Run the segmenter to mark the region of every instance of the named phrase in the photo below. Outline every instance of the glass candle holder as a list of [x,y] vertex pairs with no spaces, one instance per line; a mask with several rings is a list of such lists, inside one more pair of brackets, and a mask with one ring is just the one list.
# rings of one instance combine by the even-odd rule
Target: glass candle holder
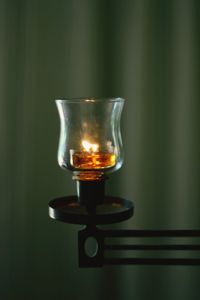
[[84,98],[80,99],[58,99],[56,102],[60,118],[60,135],[58,151],[58,163],[63,169],[72,171],[73,175],[72,178],[79,181],[98,181],[104,179],[105,175],[117,170],[121,167],[123,160],[123,150],[120,129],[120,119],[124,103],[124,99],[120,98]]
[[50,201],[49,206],[49,215],[53,218],[65,222],[76,224],[85,224],[95,229],[96,224],[109,224],[125,220],[133,215],[133,206],[131,202],[122,198],[111,196],[106,196],[105,191],[105,182],[108,174],[119,169],[123,162],[123,150],[120,129],[120,119],[124,103],[124,99],[120,98],[82,98],[80,99],[58,99],[56,102],[60,118],[60,137],[58,151],[58,163],[63,169],[72,171],[72,178],[76,180],[77,195],[61,197]]

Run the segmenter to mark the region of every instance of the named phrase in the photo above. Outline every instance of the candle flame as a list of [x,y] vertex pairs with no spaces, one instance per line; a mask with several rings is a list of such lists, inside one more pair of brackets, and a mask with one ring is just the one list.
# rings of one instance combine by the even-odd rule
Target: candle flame
[[99,145],[97,144],[93,144],[85,140],[83,140],[82,143],[82,145],[85,151],[90,152],[97,152],[99,148]]

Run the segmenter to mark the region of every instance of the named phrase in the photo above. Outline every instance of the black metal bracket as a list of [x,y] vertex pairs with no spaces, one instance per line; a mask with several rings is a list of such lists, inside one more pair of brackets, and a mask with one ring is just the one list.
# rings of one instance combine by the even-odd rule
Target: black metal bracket
[[[100,267],[103,265],[104,257],[104,238],[103,231],[99,229],[96,227],[87,227],[84,229],[79,231],[78,234],[78,245],[79,263],[79,267]],[[86,243],[89,238],[93,238],[96,242],[97,247],[95,252],[94,255],[90,256],[87,254],[86,247],[85,248]]]
[[[200,265],[200,258],[178,257],[169,258],[167,257],[158,257],[158,252],[164,252],[169,254],[170,251],[180,252],[195,252],[200,251],[200,244],[187,244],[179,242],[175,244],[167,243],[163,243],[163,240],[170,238],[176,238],[176,239],[185,238],[189,239],[194,238],[200,238],[200,230],[122,230],[106,230],[100,229],[94,226],[93,227],[87,226],[87,227],[79,231],[78,235],[79,267],[101,267],[105,265],[191,265],[196,266]],[[115,254],[116,251],[122,251],[123,255],[131,251],[139,253],[143,251],[150,253],[156,252],[156,257],[126,257],[110,257],[109,254]],[[130,239],[138,238],[145,239],[148,243],[142,244],[129,243],[129,244],[108,243],[107,238],[132,238]],[[89,256],[86,251],[85,245],[87,241],[91,237],[96,240],[97,248],[94,254]],[[162,238],[162,244],[154,244],[149,244],[149,242],[152,238],[158,238],[159,242]]]
[[[133,215],[134,207],[132,202],[118,197],[102,196],[104,189],[103,183],[97,186],[90,182],[86,184],[82,182],[79,188],[79,192],[78,196],[70,196],[57,198],[49,202],[49,216],[54,219],[58,220],[62,222],[77,224],[84,224],[86,227],[78,232],[78,245],[79,267],[101,267],[105,265],[191,265],[196,266],[200,265],[200,243],[199,239],[199,245],[195,239],[200,238],[200,230],[109,230],[111,229],[103,230],[96,225],[110,224],[123,221],[128,219]],[[87,243],[92,237],[95,242],[96,246],[95,250],[92,254],[87,251]],[[95,198],[96,189],[100,196]],[[118,242],[117,238],[123,239],[123,242]],[[129,242],[125,244],[125,238],[128,238]],[[93,198],[99,199],[93,202]],[[110,239],[115,240],[110,243]],[[87,202],[85,199],[91,199]]]

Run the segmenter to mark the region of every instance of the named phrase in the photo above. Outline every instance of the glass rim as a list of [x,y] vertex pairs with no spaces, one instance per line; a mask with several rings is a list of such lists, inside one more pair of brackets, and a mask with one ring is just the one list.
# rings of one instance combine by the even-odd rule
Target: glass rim
[[72,103],[98,103],[115,102],[119,102],[123,103],[125,100],[124,98],[120,97],[84,97],[80,98],[63,98],[55,99],[56,104],[57,103],[61,102]]

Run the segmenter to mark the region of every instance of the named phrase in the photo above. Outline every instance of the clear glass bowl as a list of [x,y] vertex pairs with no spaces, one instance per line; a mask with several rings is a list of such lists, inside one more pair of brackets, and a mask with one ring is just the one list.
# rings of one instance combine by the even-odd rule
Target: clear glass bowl
[[120,119],[124,103],[124,99],[120,98],[82,98],[78,99],[58,99],[56,102],[60,118],[60,135],[58,151],[58,163],[63,169],[67,169],[73,171],[73,179],[82,180],[99,180],[103,178],[105,174],[118,170],[121,166],[123,161],[123,150],[120,129]]

